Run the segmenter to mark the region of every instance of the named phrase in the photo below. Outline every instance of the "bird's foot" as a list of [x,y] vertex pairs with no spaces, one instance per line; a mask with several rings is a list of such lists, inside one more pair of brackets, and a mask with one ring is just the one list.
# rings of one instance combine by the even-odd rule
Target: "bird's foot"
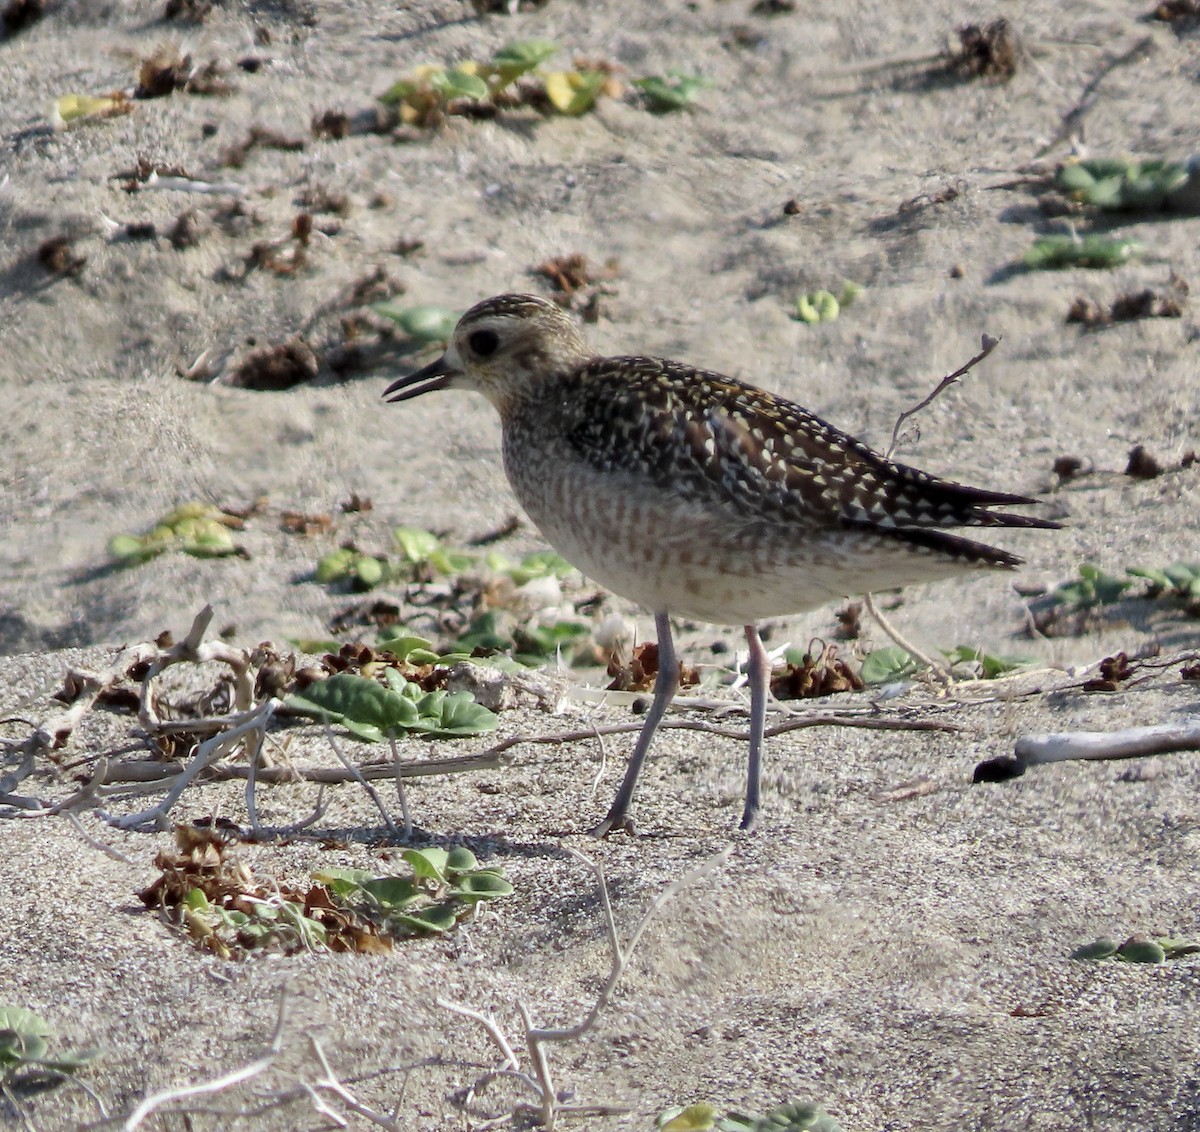
[[607,836],[611,833],[627,833],[632,836],[636,836],[637,832],[632,816],[626,812],[617,813],[610,811],[603,821],[588,831],[589,836],[596,838],[602,838]]

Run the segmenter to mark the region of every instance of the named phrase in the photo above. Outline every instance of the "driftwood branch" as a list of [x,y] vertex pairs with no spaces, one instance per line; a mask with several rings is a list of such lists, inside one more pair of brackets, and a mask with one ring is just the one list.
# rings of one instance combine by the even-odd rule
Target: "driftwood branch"
[[1014,754],[1025,766],[1071,760],[1112,760],[1143,757],[1174,752],[1200,750],[1200,720],[1194,719],[1185,723],[1137,727],[1111,732],[1077,732],[1055,733],[1026,736],[1017,741]]

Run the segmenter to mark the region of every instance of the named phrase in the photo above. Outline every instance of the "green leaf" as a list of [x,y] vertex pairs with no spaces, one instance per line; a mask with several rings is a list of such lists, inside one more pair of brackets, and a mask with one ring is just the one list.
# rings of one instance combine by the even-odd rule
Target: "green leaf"
[[1194,954],[1200,954],[1200,944],[1179,937],[1158,937],[1157,942],[1163,949],[1167,959],[1174,959]]
[[916,672],[920,666],[919,662],[906,650],[894,645],[874,650],[865,657],[862,664],[860,675],[864,683],[872,685],[885,684],[904,679]]
[[374,879],[373,874],[364,870],[344,867],[327,867],[312,873],[312,878],[314,882],[322,885],[340,897],[349,897],[361,890],[364,884]]
[[38,1060],[38,1065],[44,1068],[66,1074],[71,1074],[102,1056],[102,1050],[98,1047],[85,1047],[78,1050],[57,1053],[50,1057],[43,1057]]
[[210,909],[210,903],[204,891],[198,887],[192,887],[186,894],[184,898],[184,903],[186,907],[198,912],[208,912]]
[[403,731],[417,723],[418,713],[414,704],[404,697],[370,679],[350,673],[338,673],[325,680],[310,684],[303,692],[288,696],[285,702],[294,711],[342,724],[359,737],[372,742],[381,741],[389,731]]
[[1039,238],[1025,254],[1022,262],[1029,270],[1054,270],[1074,267],[1095,268],[1111,268],[1123,264],[1141,248],[1135,241],[1091,234],[1082,238],[1066,235],[1055,235]]
[[518,659],[534,665],[555,657],[561,648],[571,653],[570,646],[580,643],[590,637],[590,626],[579,622],[563,620],[536,627],[522,626],[514,629],[513,640],[515,654]]
[[377,559],[371,556],[360,555],[355,562],[354,570],[358,583],[365,589],[372,589],[383,581],[385,572],[383,564]]
[[1128,580],[1107,573],[1098,567],[1086,563],[1080,566],[1080,576],[1091,585],[1097,601],[1104,603],[1116,601],[1131,584]]
[[764,1116],[730,1112],[715,1125],[720,1132],[841,1132],[840,1125],[818,1104],[800,1103],[789,1103],[773,1109]]
[[449,341],[461,313],[440,306],[428,305],[401,306],[390,300],[372,304],[372,310],[394,322],[406,335],[424,344],[444,344]]
[[343,548],[324,555],[318,562],[315,572],[316,580],[322,584],[328,584],[348,576],[352,572],[355,555],[353,551]]
[[575,571],[575,567],[568,561],[556,552],[548,550],[531,553],[524,557],[518,565],[514,566],[506,563],[504,567],[491,567],[501,573],[506,573],[519,587],[533,580],[548,577],[563,578]]
[[1079,568],[1080,580],[1059,585],[1049,596],[1051,604],[1061,604],[1083,609],[1099,604],[1116,601],[1132,584],[1132,580],[1108,574],[1092,564],[1084,563]]
[[532,39],[513,43],[504,47],[497,53],[492,62],[493,74],[490,80],[491,93],[502,90],[523,75],[531,71],[558,51],[557,45],[546,39]]
[[510,43],[501,48],[494,57],[494,63],[499,66],[510,67],[522,66],[527,70],[534,68],[554,55],[560,48],[551,40],[534,38]]
[[1178,563],[1165,568],[1164,572],[1173,587],[1179,590],[1181,594],[1186,594],[1193,586],[1200,573],[1200,566]]
[[423,933],[443,933],[451,930],[464,910],[462,905],[455,901],[443,901],[429,906],[416,913],[398,913],[388,918],[390,922],[396,922],[404,925],[415,931]]
[[399,527],[394,530],[393,537],[407,560],[414,565],[424,564],[440,546],[440,540],[429,531],[408,527]]
[[706,1102],[701,1102],[682,1107],[675,1107],[664,1112],[657,1118],[656,1125],[660,1132],[708,1132],[716,1127],[715,1122],[720,1113],[716,1107]]
[[831,292],[824,290],[818,290],[799,297],[796,302],[794,317],[808,324],[814,324],[836,320],[840,313],[840,305],[837,298]]
[[166,543],[147,543],[141,538],[126,534],[114,536],[109,542],[108,547],[110,555],[126,565],[135,565],[148,561],[166,549]]
[[475,558],[466,552],[449,550],[443,546],[439,546],[428,555],[428,565],[439,573],[450,575],[459,573],[467,569],[474,564]]
[[47,1021],[32,1011],[17,1006],[0,1006],[0,1030],[9,1031],[22,1035],[34,1035],[49,1037],[53,1035],[53,1029]]
[[454,876],[459,874],[473,871],[479,869],[479,862],[471,850],[461,846],[453,848],[449,851],[445,869],[448,876]]
[[496,872],[483,870],[475,872],[467,873],[459,877],[456,884],[451,890],[451,894],[468,903],[497,898],[513,894],[514,889],[511,883]]
[[403,852],[403,858],[412,867],[416,877],[435,880],[439,884],[447,884],[446,871],[449,855],[448,851],[439,847],[430,847],[423,849],[409,849]]
[[1162,570],[1155,568],[1127,568],[1126,573],[1132,577],[1138,577],[1148,580],[1151,584],[1151,594],[1153,595],[1173,587],[1170,577]]
[[770,1110],[753,1125],[754,1132],[841,1132],[840,1126],[824,1110],[821,1105],[806,1103],[789,1103]]
[[1156,964],[1164,962],[1166,958],[1165,950],[1160,944],[1153,940],[1137,937],[1133,937],[1122,944],[1116,951],[1117,960],[1133,963]]
[[670,71],[667,76],[649,76],[633,81],[632,85],[641,92],[650,110],[655,113],[666,113],[674,111],[691,109],[700,90],[710,85],[709,81],[699,76],[686,74],[678,71]]
[[477,649],[485,649],[504,651],[511,647],[512,641],[511,636],[505,632],[501,617],[496,610],[488,610],[474,619],[468,626],[466,632],[458,638],[455,648],[470,653]]
[[445,696],[438,706],[437,715],[423,716],[409,728],[435,738],[464,738],[491,732],[497,728],[499,720],[495,713],[474,701],[468,692],[459,692]]
[[592,109],[607,80],[607,76],[603,72],[589,71],[553,72],[547,75],[544,82],[544,87],[548,100],[557,112],[566,116],[578,116]]
[[23,1007],[0,1007],[0,1066],[18,1064],[43,1058],[47,1052],[48,1044],[47,1039],[54,1034],[49,1022]]
[[433,642],[425,638],[404,633],[402,628],[393,627],[384,630],[378,641],[379,649],[390,652],[399,660],[417,664],[436,663],[439,657],[433,647]]
[[1058,171],[1055,182],[1056,187],[1069,193],[1084,192],[1091,189],[1096,184],[1096,178],[1088,167],[1082,161],[1065,165]]
[[360,887],[362,892],[370,896],[388,911],[396,910],[405,907],[421,896],[421,890],[411,881],[405,878],[394,876],[382,876],[364,881]]
[[988,654],[982,650],[959,644],[952,650],[942,650],[952,665],[965,664],[978,665],[980,679],[993,679],[1010,672],[1033,666],[1038,663],[1037,658]]
[[1187,165],[1158,159],[1140,162],[1128,159],[1099,158],[1082,160],[1062,167],[1056,177],[1056,186],[1084,203],[1107,209],[1122,210],[1154,209],[1164,207],[1168,196],[1186,183],[1189,176]]
[[1079,946],[1068,957],[1073,960],[1086,961],[1094,961],[1108,958],[1116,954],[1119,946],[1113,941],[1105,936],[1092,942]]
[[485,99],[488,94],[488,85],[475,74],[463,68],[453,68],[433,75],[430,82],[433,89],[446,98],[466,98],[476,100]]

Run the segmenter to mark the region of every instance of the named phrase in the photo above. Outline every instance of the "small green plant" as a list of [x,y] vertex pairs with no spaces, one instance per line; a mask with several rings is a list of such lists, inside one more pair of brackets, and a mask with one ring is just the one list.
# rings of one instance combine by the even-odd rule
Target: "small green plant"
[[7,1087],[19,1074],[72,1074],[99,1056],[99,1050],[94,1048],[51,1054],[50,1045],[54,1030],[42,1017],[24,1008],[13,1006],[0,1006],[0,1086]]
[[1130,580],[1109,574],[1091,563],[1084,563],[1079,568],[1079,579],[1058,585],[1048,596],[1049,604],[1065,606],[1073,610],[1083,610],[1114,602],[1133,584]]
[[1061,166],[1056,177],[1054,186],[1083,203],[1107,210],[1125,211],[1156,210],[1165,207],[1171,194],[1187,183],[1189,174],[1186,165],[1162,160],[1139,161],[1124,159],[1086,159]]
[[920,662],[905,649],[893,645],[874,650],[864,658],[860,672],[861,679],[868,685],[882,685],[905,679],[914,674],[920,667]]
[[494,99],[524,75],[533,71],[558,51],[557,45],[548,40],[535,39],[508,44],[489,62],[472,60],[451,68],[431,64],[417,68],[409,78],[399,80],[381,96],[381,102],[400,106],[402,120],[407,124],[427,125],[436,112],[444,112],[450,100],[461,99],[477,102]]
[[862,287],[850,281],[846,281],[838,297],[828,290],[817,290],[801,296],[797,299],[793,315],[796,320],[811,324],[834,321],[839,317],[841,310],[849,306],[862,293]]
[[608,75],[599,70],[573,70],[548,73],[544,81],[545,97],[556,112],[568,117],[577,117],[593,109],[598,99],[610,81]]
[[372,589],[384,582],[389,573],[385,563],[375,556],[365,554],[352,547],[342,547],[325,555],[318,561],[315,571],[315,578],[320,584],[348,583],[355,591],[366,591]]
[[381,585],[415,580],[436,574],[453,575],[470,568],[476,561],[475,556],[448,547],[433,533],[416,528],[401,527],[392,532],[399,561],[389,562],[384,556],[367,554],[352,546],[344,546],[321,557],[315,569],[315,579],[322,584],[348,583],[356,592],[368,591]]
[[[546,40],[536,39],[513,43],[501,49],[490,61],[470,60],[453,67],[426,64],[392,85],[381,97],[383,104],[397,107],[402,124],[433,128],[450,113],[476,113],[488,106],[493,113],[497,107],[532,103],[566,116],[577,116],[590,110],[612,81],[610,75],[600,68],[555,71],[543,74],[534,72],[559,50],[556,44]],[[532,81],[513,89],[518,80],[528,76]]]
[[1081,237],[1070,235],[1053,235],[1039,238],[1025,254],[1021,262],[1028,270],[1056,270],[1076,267],[1100,269],[1108,269],[1122,265],[1141,250],[1136,241],[1094,234]]
[[[973,646],[960,645],[950,649],[941,650],[948,660],[953,674],[960,678],[983,679],[995,679],[1008,673],[1037,664],[1036,658],[988,653]],[[864,658],[860,673],[861,680],[868,685],[886,684],[909,678],[921,668],[920,662],[905,649],[893,645],[874,650]]]
[[210,504],[194,502],[180,505],[161,517],[150,531],[142,535],[121,534],[113,537],[108,544],[109,553],[122,565],[135,565],[143,563],[168,550],[178,550],[196,557],[222,557],[240,553],[230,533],[231,526],[240,528],[242,520]]
[[731,1111],[724,1113],[712,1104],[702,1102],[683,1107],[670,1109],[659,1116],[656,1125],[659,1132],[841,1132],[840,1125],[826,1113],[821,1105],[809,1103],[788,1103],[771,1110],[765,1115],[748,1114]]
[[970,646],[960,645],[952,649],[943,651],[951,666],[952,671],[963,669],[972,677],[982,679],[994,679],[1012,672],[1031,667],[1038,663],[1036,658],[1022,656],[991,654]]
[[417,528],[399,527],[392,534],[403,559],[414,572],[425,571],[441,574],[457,574],[469,568],[475,563],[475,557],[468,553],[449,548],[434,534]]
[[406,681],[401,673],[391,667],[383,669],[387,687],[373,679],[350,673],[340,673],[309,685],[302,692],[287,697],[285,704],[297,713],[326,719],[342,726],[353,735],[367,742],[381,742],[390,735],[417,733],[433,738],[459,738],[473,736],[494,730],[499,720],[494,713],[478,704],[465,692],[450,694],[443,690],[425,692],[419,685]]
[[161,852],[155,861],[162,873],[140,896],[142,902],[188,935],[197,945],[226,959],[243,959],[254,953],[293,954],[300,951],[377,952],[390,950],[392,938],[449,931],[481,901],[509,895],[513,889],[498,868],[483,868],[469,850],[432,848],[406,851],[403,857],[412,870],[412,876],[379,876],[356,869],[333,868],[314,872],[311,885],[296,885],[275,877],[259,883],[248,864],[228,858],[228,844],[210,828],[181,825],[175,831],[178,852]]
[[399,660],[414,665],[454,663],[459,659],[465,659],[468,654],[458,653],[447,656],[440,655],[434,648],[433,642],[425,638],[405,633],[401,627],[393,627],[382,632],[376,645],[379,649],[389,652]]
[[531,39],[511,43],[499,50],[492,60],[488,75],[489,93],[494,94],[502,91],[523,76],[531,72],[558,52],[558,46],[551,41],[543,39]]
[[690,75],[677,70],[669,70],[665,76],[649,76],[633,81],[632,85],[641,92],[648,108],[655,114],[694,109],[697,95],[703,89],[711,85],[710,81],[697,75]]
[[193,887],[185,894],[181,911],[183,925],[193,939],[225,958],[251,951],[285,954],[326,949],[328,940],[325,924],[306,914],[303,901],[286,899],[281,895],[261,896],[242,891],[230,901],[234,906],[212,902],[201,887]]
[[363,870],[344,868],[323,869],[313,874],[314,881],[328,888],[337,903],[392,937],[446,933],[453,929],[460,920],[471,915],[478,903],[510,895],[514,890],[499,868],[483,868],[470,850],[459,846],[450,850],[433,847],[406,850],[402,856],[412,869],[412,877],[377,876]]
[[1104,937],[1078,947],[1069,955],[1072,960],[1085,961],[1098,961],[1111,958],[1130,963],[1158,964],[1169,960],[1200,953],[1200,944],[1176,937],[1151,937],[1143,935],[1134,935],[1119,945],[1111,939]]
[[493,572],[507,576],[519,587],[531,581],[549,577],[561,579],[574,572],[575,567],[555,551],[546,550],[531,553],[522,558],[519,563],[514,563],[498,552],[491,552],[485,558],[485,563]]
[[392,321],[405,336],[399,351],[401,356],[433,347],[444,348],[449,341],[461,313],[448,308],[427,304],[409,306],[400,304],[393,300],[386,300],[371,305],[375,313]]
[[1146,579],[1150,584],[1147,596],[1156,598],[1164,593],[1190,601],[1200,600],[1200,563],[1178,563],[1162,568],[1127,568],[1126,573],[1132,577]]
[[478,651],[511,654],[513,661],[524,667],[537,667],[560,657],[570,663],[579,647],[590,641],[590,628],[581,622],[563,620],[543,625],[522,624],[504,610],[488,610],[474,619],[455,643],[456,649],[471,653]]

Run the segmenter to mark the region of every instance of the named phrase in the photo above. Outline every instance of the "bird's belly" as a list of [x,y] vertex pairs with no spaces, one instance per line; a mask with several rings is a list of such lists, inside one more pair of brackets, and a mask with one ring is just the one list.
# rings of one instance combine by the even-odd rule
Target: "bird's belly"
[[802,612],[857,591],[848,575],[853,549],[832,532],[798,539],[790,531],[776,532],[763,522],[747,522],[724,505],[711,507],[680,497],[664,497],[657,488],[597,483],[597,475],[586,469],[528,482],[524,477],[513,477],[513,486],[525,510],[554,548],[589,578],[648,609],[714,623],[744,625],[766,618]]
[[976,569],[976,565],[925,551],[891,534],[745,515],[731,502],[697,499],[628,477],[605,475],[583,465],[558,462],[553,473],[539,474],[535,462],[527,461],[510,479],[520,502],[551,545],[586,576],[647,609],[718,624],[746,625],[767,618],[800,613],[852,595],[960,575]]

